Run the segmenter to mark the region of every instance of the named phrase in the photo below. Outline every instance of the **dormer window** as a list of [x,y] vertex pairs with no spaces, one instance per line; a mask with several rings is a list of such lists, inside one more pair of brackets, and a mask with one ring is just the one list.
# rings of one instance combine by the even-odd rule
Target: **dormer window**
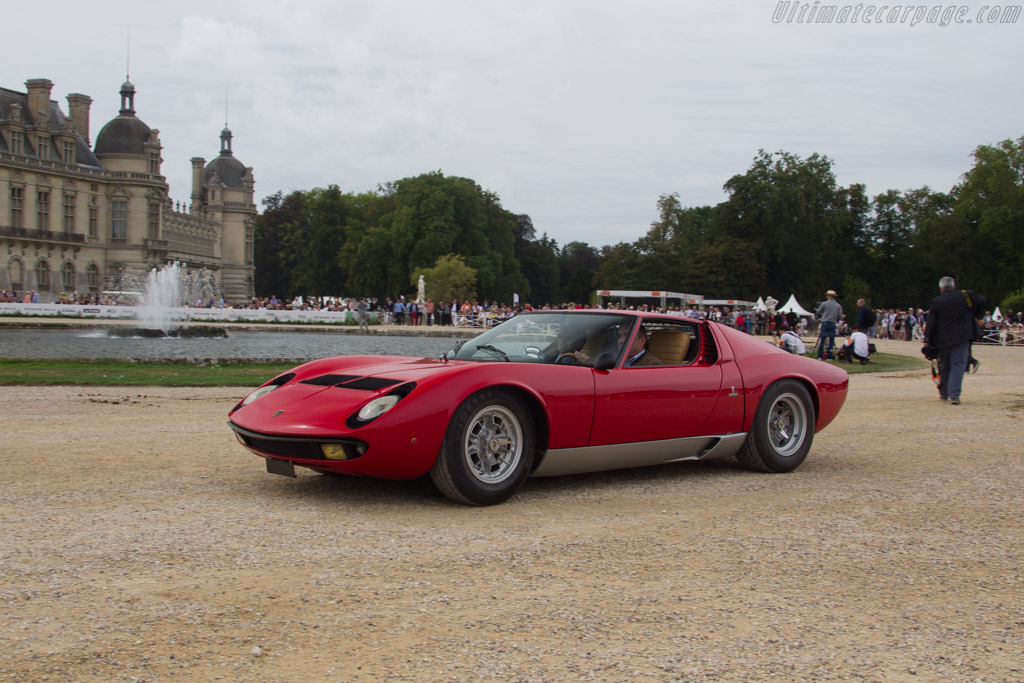
[[9,130],[9,146],[12,154],[23,154],[24,145],[22,132],[17,130]]
[[75,147],[74,142],[66,141],[62,143],[62,155],[63,163],[70,165],[74,165],[76,163],[75,158]]
[[36,149],[38,158],[42,160],[49,160],[50,154],[50,141],[48,137],[44,136],[36,136]]

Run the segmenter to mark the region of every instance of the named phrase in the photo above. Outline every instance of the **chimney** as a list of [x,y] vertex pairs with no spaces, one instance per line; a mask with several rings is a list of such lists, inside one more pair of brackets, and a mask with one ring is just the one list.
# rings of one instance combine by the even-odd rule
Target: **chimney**
[[191,198],[193,210],[196,210],[202,202],[202,180],[203,168],[205,164],[205,160],[200,157],[193,157],[191,160],[193,172],[192,175],[192,191]]
[[30,79],[25,82],[27,90],[27,98],[30,118],[38,125],[43,126],[48,126],[49,122],[50,106],[50,95],[53,85],[52,81],[48,79]]
[[70,118],[76,130],[91,148],[90,132],[89,128],[90,124],[90,110],[92,99],[87,95],[76,93],[70,93],[67,97]]

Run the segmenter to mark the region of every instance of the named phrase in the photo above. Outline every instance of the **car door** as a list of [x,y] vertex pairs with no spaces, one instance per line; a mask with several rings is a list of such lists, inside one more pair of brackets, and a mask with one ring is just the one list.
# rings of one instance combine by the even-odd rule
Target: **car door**
[[595,372],[595,414],[589,445],[595,446],[681,438],[702,435],[722,389],[723,371],[719,364],[704,364],[697,362],[702,334],[710,334],[709,330],[692,323],[646,320],[645,325],[653,335],[662,330],[689,334],[691,346],[685,358],[664,364],[624,368],[625,359],[621,357],[615,369]]

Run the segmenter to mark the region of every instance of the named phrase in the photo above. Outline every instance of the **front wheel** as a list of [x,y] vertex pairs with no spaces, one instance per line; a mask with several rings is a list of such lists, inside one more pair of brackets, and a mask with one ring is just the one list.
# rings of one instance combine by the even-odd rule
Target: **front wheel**
[[755,470],[780,473],[792,471],[802,463],[811,448],[815,420],[813,404],[809,392],[803,384],[794,380],[782,380],[770,386],[761,398],[745,442],[736,455],[741,464]]
[[535,445],[534,427],[528,410],[518,398],[508,392],[496,390],[485,390],[472,396],[460,405],[448,427],[438,458],[430,471],[431,478],[439,490],[453,501],[471,505],[492,505],[508,500],[525,481],[533,464]]

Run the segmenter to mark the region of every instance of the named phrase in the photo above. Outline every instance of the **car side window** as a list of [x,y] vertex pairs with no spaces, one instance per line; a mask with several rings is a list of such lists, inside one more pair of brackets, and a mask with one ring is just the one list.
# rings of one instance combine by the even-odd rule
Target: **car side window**
[[697,341],[697,330],[692,324],[667,321],[648,320],[643,323],[647,333],[647,353],[657,359],[657,363],[652,360],[647,364],[662,366],[676,366],[689,365],[696,359],[699,348]]

